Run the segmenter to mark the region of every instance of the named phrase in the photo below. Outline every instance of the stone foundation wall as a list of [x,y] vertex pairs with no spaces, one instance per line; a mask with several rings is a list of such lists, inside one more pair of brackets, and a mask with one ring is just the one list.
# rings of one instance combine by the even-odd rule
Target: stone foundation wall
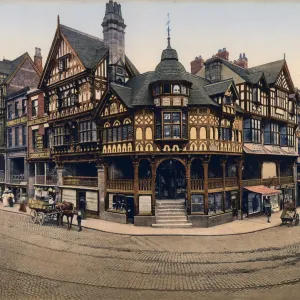
[[134,219],[134,225],[137,226],[153,226],[151,225],[155,223],[155,216],[135,216]]
[[106,221],[114,222],[119,223],[126,224],[126,214],[117,213],[105,211],[101,216],[103,216],[103,218],[100,218]]
[[193,227],[199,227],[206,228],[214,226],[219,225],[233,221],[233,217],[231,211],[230,213],[226,213],[218,215],[211,216],[203,215],[189,215],[187,220],[193,224]]

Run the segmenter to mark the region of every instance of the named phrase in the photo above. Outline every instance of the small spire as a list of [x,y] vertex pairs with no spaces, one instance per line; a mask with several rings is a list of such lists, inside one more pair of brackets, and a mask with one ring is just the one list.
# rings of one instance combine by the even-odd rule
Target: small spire
[[286,57],[285,53],[284,52],[284,61]]
[[168,48],[171,48],[170,43],[170,33],[171,29],[170,28],[170,24],[169,13],[166,15],[168,15],[168,19],[167,23],[166,23],[168,27],[167,26],[168,38]]
[[57,25],[59,28],[60,24],[60,16],[58,14],[57,19]]

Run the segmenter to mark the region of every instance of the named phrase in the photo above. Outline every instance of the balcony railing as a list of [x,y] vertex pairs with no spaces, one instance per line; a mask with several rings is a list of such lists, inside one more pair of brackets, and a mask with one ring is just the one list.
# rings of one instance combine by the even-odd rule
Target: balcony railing
[[118,179],[114,180],[108,180],[107,183],[107,189],[113,190],[128,191],[133,191],[133,179]]
[[284,176],[279,178],[277,177],[270,178],[264,179],[253,179],[243,180],[243,186],[254,186],[259,185],[272,186],[286,184],[290,184],[294,183],[294,177],[292,176]]
[[20,183],[25,181],[25,177],[24,174],[21,174],[17,175],[11,175],[11,183],[20,184]]
[[225,178],[225,187],[234,187],[238,186],[238,182],[237,178],[232,177],[229,177]]
[[0,175],[0,182],[5,182],[5,175]]
[[223,187],[223,179],[221,178],[208,178],[208,189],[224,188]]
[[45,175],[36,175],[35,178],[35,182],[36,184],[51,185],[56,185],[57,183],[57,177],[55,176],[46,176],[45,178]]
[[90,177],[72,176],[64,176],[63,179],[63,185],[80,186],[98,187],[98,177]]
[[139,180],[139,190],[142,191],[151,191],[152,189],[151,190],[152,185],[151,184],[152,180],[150,179],[141,179],[143,180]]
[[199,191],[204,189],[203,183],[203,179],[191,179],[191,190],[194,191]]

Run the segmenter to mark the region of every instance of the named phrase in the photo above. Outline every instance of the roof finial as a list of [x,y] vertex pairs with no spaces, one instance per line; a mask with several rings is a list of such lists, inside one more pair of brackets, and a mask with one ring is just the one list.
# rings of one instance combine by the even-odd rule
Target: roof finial
[[170,43],[170,32],[171,30],[169,25],[170,25],[169,13],[166,15],[168,15],[168,19],[167,23],[166,23],[168,27],[167,26],[168,38],[168,48],[171,48]]
[[57,19],[57,25],[59,28],[60,24],[60,16],[58,14]]
[[284,52],[284,61],[286,57],[285,53]]

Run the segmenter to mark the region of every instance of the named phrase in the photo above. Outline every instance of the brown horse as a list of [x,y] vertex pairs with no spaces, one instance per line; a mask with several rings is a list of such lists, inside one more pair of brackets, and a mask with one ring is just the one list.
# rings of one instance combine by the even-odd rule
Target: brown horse
[[62,201],[64,202],[59,203],[54,207],[59,211],[57,215],[57,226],[63,226],[63,217],[66,216],[67,218],[68,230],[70,230],[72,226],[72,224],[73,218],[75,213],[76,215],[76,211],[74,211],[74,206],[73,204],[74,203]]

